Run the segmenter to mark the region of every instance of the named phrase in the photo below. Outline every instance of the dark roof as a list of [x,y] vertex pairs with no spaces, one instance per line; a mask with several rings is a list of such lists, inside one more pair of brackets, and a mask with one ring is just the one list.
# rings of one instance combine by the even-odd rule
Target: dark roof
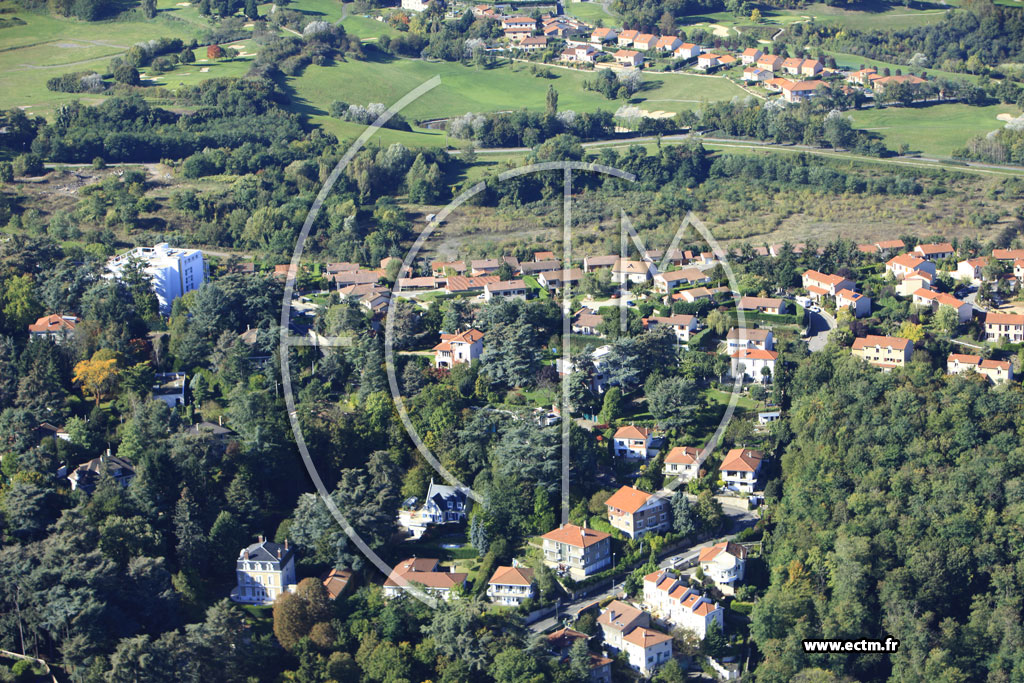
[[233,430],[208,421],[204,421],[191,426],[186,430],[191,434],[209,433],[217,437],[227,436],[234,434]]
[[243,561],[247,559],[250,561],[267,562],[285,562],[294,554],[294,547],[287,544],[279,544],[275,542],[264,539],[243,549],[240,553],[238,560]]

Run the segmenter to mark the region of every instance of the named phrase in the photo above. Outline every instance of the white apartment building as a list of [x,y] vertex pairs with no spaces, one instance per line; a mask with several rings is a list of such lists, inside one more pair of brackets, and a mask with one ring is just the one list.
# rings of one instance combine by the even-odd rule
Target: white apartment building
[[703,641],[712,622],[717,622],[724,630],[724,609],[719,605],[708,598],[698,589],[690,587],[682,576],[674,570],[664,569],[648,574],[644,580],[644,605],[657,617],[676,627],[691,630]]
[[174,300],[189,292],[197,289],[204,283],[207,273],[202,251],[194,249],[180,249],[171,247],[165,242],[150,248],[138,247],[111,259],[106,265],[112,276],[119,278],[131,261],[139,261],[143,271],[151,277],[153,288],[158,300],[161,315],[169,315]]

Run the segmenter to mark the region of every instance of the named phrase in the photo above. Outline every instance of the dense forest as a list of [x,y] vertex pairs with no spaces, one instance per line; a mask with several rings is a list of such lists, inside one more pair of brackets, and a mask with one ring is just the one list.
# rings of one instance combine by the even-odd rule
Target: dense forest
[[[858,680],[1011,681],[1022,676],[1022,558],[1020,492],[1024,478],[1024,397],[1017,386],[994,391],[975,379],[937,375],[928,365],[912,363],[905,372],[880,373],[835,348],[804,360],[791,379],[792,411],[786,426],[792,435],[783,457],[783,488],[769,539],[772,586],[754,610],[752,633],[764,658],[757,668],[757,681],[786,682],[807,668],[821,668]],[[898,656],[804,655],[801,638],[876,638],[888,635],[902,641]]]

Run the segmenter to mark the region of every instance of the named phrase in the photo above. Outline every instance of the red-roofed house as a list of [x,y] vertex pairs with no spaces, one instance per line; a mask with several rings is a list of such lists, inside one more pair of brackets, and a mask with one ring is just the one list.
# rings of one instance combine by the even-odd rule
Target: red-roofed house
[[568,572],[573,579],[580,580],[590,575],[601,571],[611,564],[611,536],[603,532],[570,524],[564,524],[542,536],[542,544],[545,564],[562,572]]
[[1006,260],[1015,261],[1024,259],[1024,249],[994,249],[992,253],[992,257],[997,260]]
[[990,260],[986,257],[978,257],[976,258],[968,259],[958,262],[957,269],[954,275],[959,279],[964,279],[976,285],[980,285],[983,279],[983,270]]
[[667,530],[670,524],[669,513],[669,500],[628,486],[623,486],[606,501],[607,513],[611,526],[622,531],[631,538],[638,538],[649,533],[660,533]]
[[611,602],[598,618],[598,623],[602,629],[605,645],[613,653],[621,651],[626,653],[631,668],[647,676],[672,658],[672,637],[649,628],[650,615],[640,609],[626,603],[616,600]]
[[947,258],[954,255],[955,251],[950,242],[942,243],[918,244],[913,251],[916,255],[929,260],[938,260]]
[[843,289],[836,293],[835,299],[837,310],[843,308],[848,308],[856,319],[870,314],[871,310],[871,300],[868,296],[853,291],[849,289]]
[[747,548],[740,544],[729,541],[724,541],[710,547],[702,548],[699,553],[698,561],[705,576],[709,578],[727,595],[734,594],[736,585],[743,580],[745,572],[745,563],[748,553]]
[[617,44],[620,46],[627,47],[632,45],[634,40],[640,33],[636,30],[625,30],[620,32],[617,39]]
[[498,566],[488,583],[487,596],[491,602],[504,605],[519,605],[527,599],[536,598],[537,590],[534,581],[534,570],[529,568],[506,566]]
[[1012,364],[1008,361],[985,359],[977,355],[960,354],[950,353],[947,359],[947,374],[956,374],[973,370],[984,376],[993,384],[1013,380]]
[[764,460],[764,452],[743,448],[732,448],[727,454],[719,467],[722,480],[727,488],[749,493],[755,490]]
[[935,263],[928,261],[913,253],[906,253],[895,256],[886,263],[886,272],[892,274],[897,279],[902,279],[917,269],[934,276],[936,273]]
[[756,48],[747,48],[742,52],[740,56],[743,64],[754,64],[763,56],[763,52]]
[[787,310],[787,303],[782,298],[748,296],[742,296],[737,304],[737,310],[754,311],[776,315],[785,314]]
[[452,368],[455,364],[469,363],[481,356],[483,348],[483,333],[475,328],[456,334],[441,334],[442,341],[433,348],[435,355],[435,368]]
[[897,367],[901,367],[910,361],[913,351],[913,342],[904,338],[873,335],[868,335],[864,337],[859,337],[854,340],[852,347],[852,353],[871,364],[887,370]]
[[437,559],[427,558],[411,558],[398,563],[393,569],[383,585],[383,594],[385,598],[395,598],[408,588],[410,584],[419,586],[426,593],[448,600],[452,597],[452,590],[458,586],[464,586],[468,575],[464,573],[451,573],[444,570],[440,565]]
[[834,296],[839,291],[843,289],[856,290],[855,283],[838,275],[821,273],[815,270],[809,269],[802,274],[802,285],[810,294],[811,300],[820,301],[825,295]]
[[77,325],[81,320],[77,316],[53,314],[39,318],[34,324],[27,325],[31,337],[49,339],[59,342],[73,337]]
[[696,317],[691,315],[675,314],[669,316],[654,316],[642,319],[644,329],[650,330],[660,326],[667,326],[671,327],[678,341],[683,342],[688,342],[693,334],[698,330],[698,322]]
[[773,73],[781,70],[784,59],[781,57],[776,55],[766,54],[757,59],[756,62],[757,67],[764,69]]
[[614,29],[605,27],[600,28],[596,28],[591,35],[591,42],[600,45],[609,42],[616,42],[618,35]]
[[803,81],[791,81],[781,84],[781,88],[785,101],[792,103],[797,103],[810,98],[818,94],[819,89],[824,89],[828,87],[825,82],[818,80],[807,80]]
[[901,281],[897,283],[896,290],[900,296],[911,296],[919,289],[931,289],[936,276],[921,270],[915,270],[904,277]]
[[1024,341],[1024,314],[1011,314],[995,312],[988,312],[985,317],[986,340],[991,341],[997,341],[1002,337],[1011,342],[1017,342]]
[[799,75],[802,66],[803,60],[798,58],[785,58],[782,63],[782,70],[786,73],[792,75]]
[[654,49],[657,42],[657,37],[652,34],[642,33],[634,37],[632,44],[636,49],[647,51]]
[[775,366],[778,356],[777,351],[752,348],[743,348],[730,353],[732,377],[738,377],[741,373],[752,381],[759,382],[765,382],[775,374]]
[[691,43],[684,43],[673,51],[673,56],[679,59],[692,59],[700,54],[703,46]]
[[643,56],[639,51],[620,49],[613,54],[613,57],[617,63],[625,66],[634,67],[642,65],[644,60]]
[[659,51],[668,52],[673,52],[682,45],[682,41],[676,36],[660,36],[655,43],[655,49]]
[[936,292],[929,289],[921,288],[914,292],[913,297],[913,303],[920,306],[925,306],[934,311],[938,310],[940,306],[948,306],[954,309],[957,313],[959,323],[964,323],[971,319],[973,311],[973,307],[969,302],[961,300],[950,294]]
[[345,592],[349,586],[353,575],[352,570],[332,568],[323,578],[322,582],[327,592],[329,599],[334,600]]
[[647,575],[644,579],[644,604],[656,617],[669,623],[675,628],[681,628],[694,632],[702,641],[705,637],[708,629],[713,622],[724,628],[724,609],[708,598],[698,589],[690,587],[684,578],[678,572],[668,569],[663,569]]
[[667,454],[664,460],[664,475],[669,476],[677,476],[685,482],[698,477],[701,466],[706,458],[702,449],[694,447],[682,447],[678,446],[671,449]]
[[618,428],[613,437],[613,447],[615,455],[621,457],[646,459],[654,456],[655,452],[652,448],[653,438],[653,429],[631,425]]

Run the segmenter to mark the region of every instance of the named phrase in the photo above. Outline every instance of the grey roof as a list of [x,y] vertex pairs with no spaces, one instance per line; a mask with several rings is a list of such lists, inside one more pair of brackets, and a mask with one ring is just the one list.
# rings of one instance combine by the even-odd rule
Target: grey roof
[[214,436],[225,436],[234,434],[233,430],[230,429],[218,424],[207,421],[204,421],[197,424],[190,426],[187,431],[192,434],[208,433]]
[[[294,554],[294,546],[288,546],[264,539],[260,542],[252,544],[240,552],[238,560],[244,561],[248,552],[248,561],[271,562],[285,562]],[[277,556],[280,552],[280,558]]]
[[437,484],[431,481],[426,498],[427,501],[432,501],[440,508],[444,508],[449,499],[465,503],[467,498],[466,490],[464,488]]

